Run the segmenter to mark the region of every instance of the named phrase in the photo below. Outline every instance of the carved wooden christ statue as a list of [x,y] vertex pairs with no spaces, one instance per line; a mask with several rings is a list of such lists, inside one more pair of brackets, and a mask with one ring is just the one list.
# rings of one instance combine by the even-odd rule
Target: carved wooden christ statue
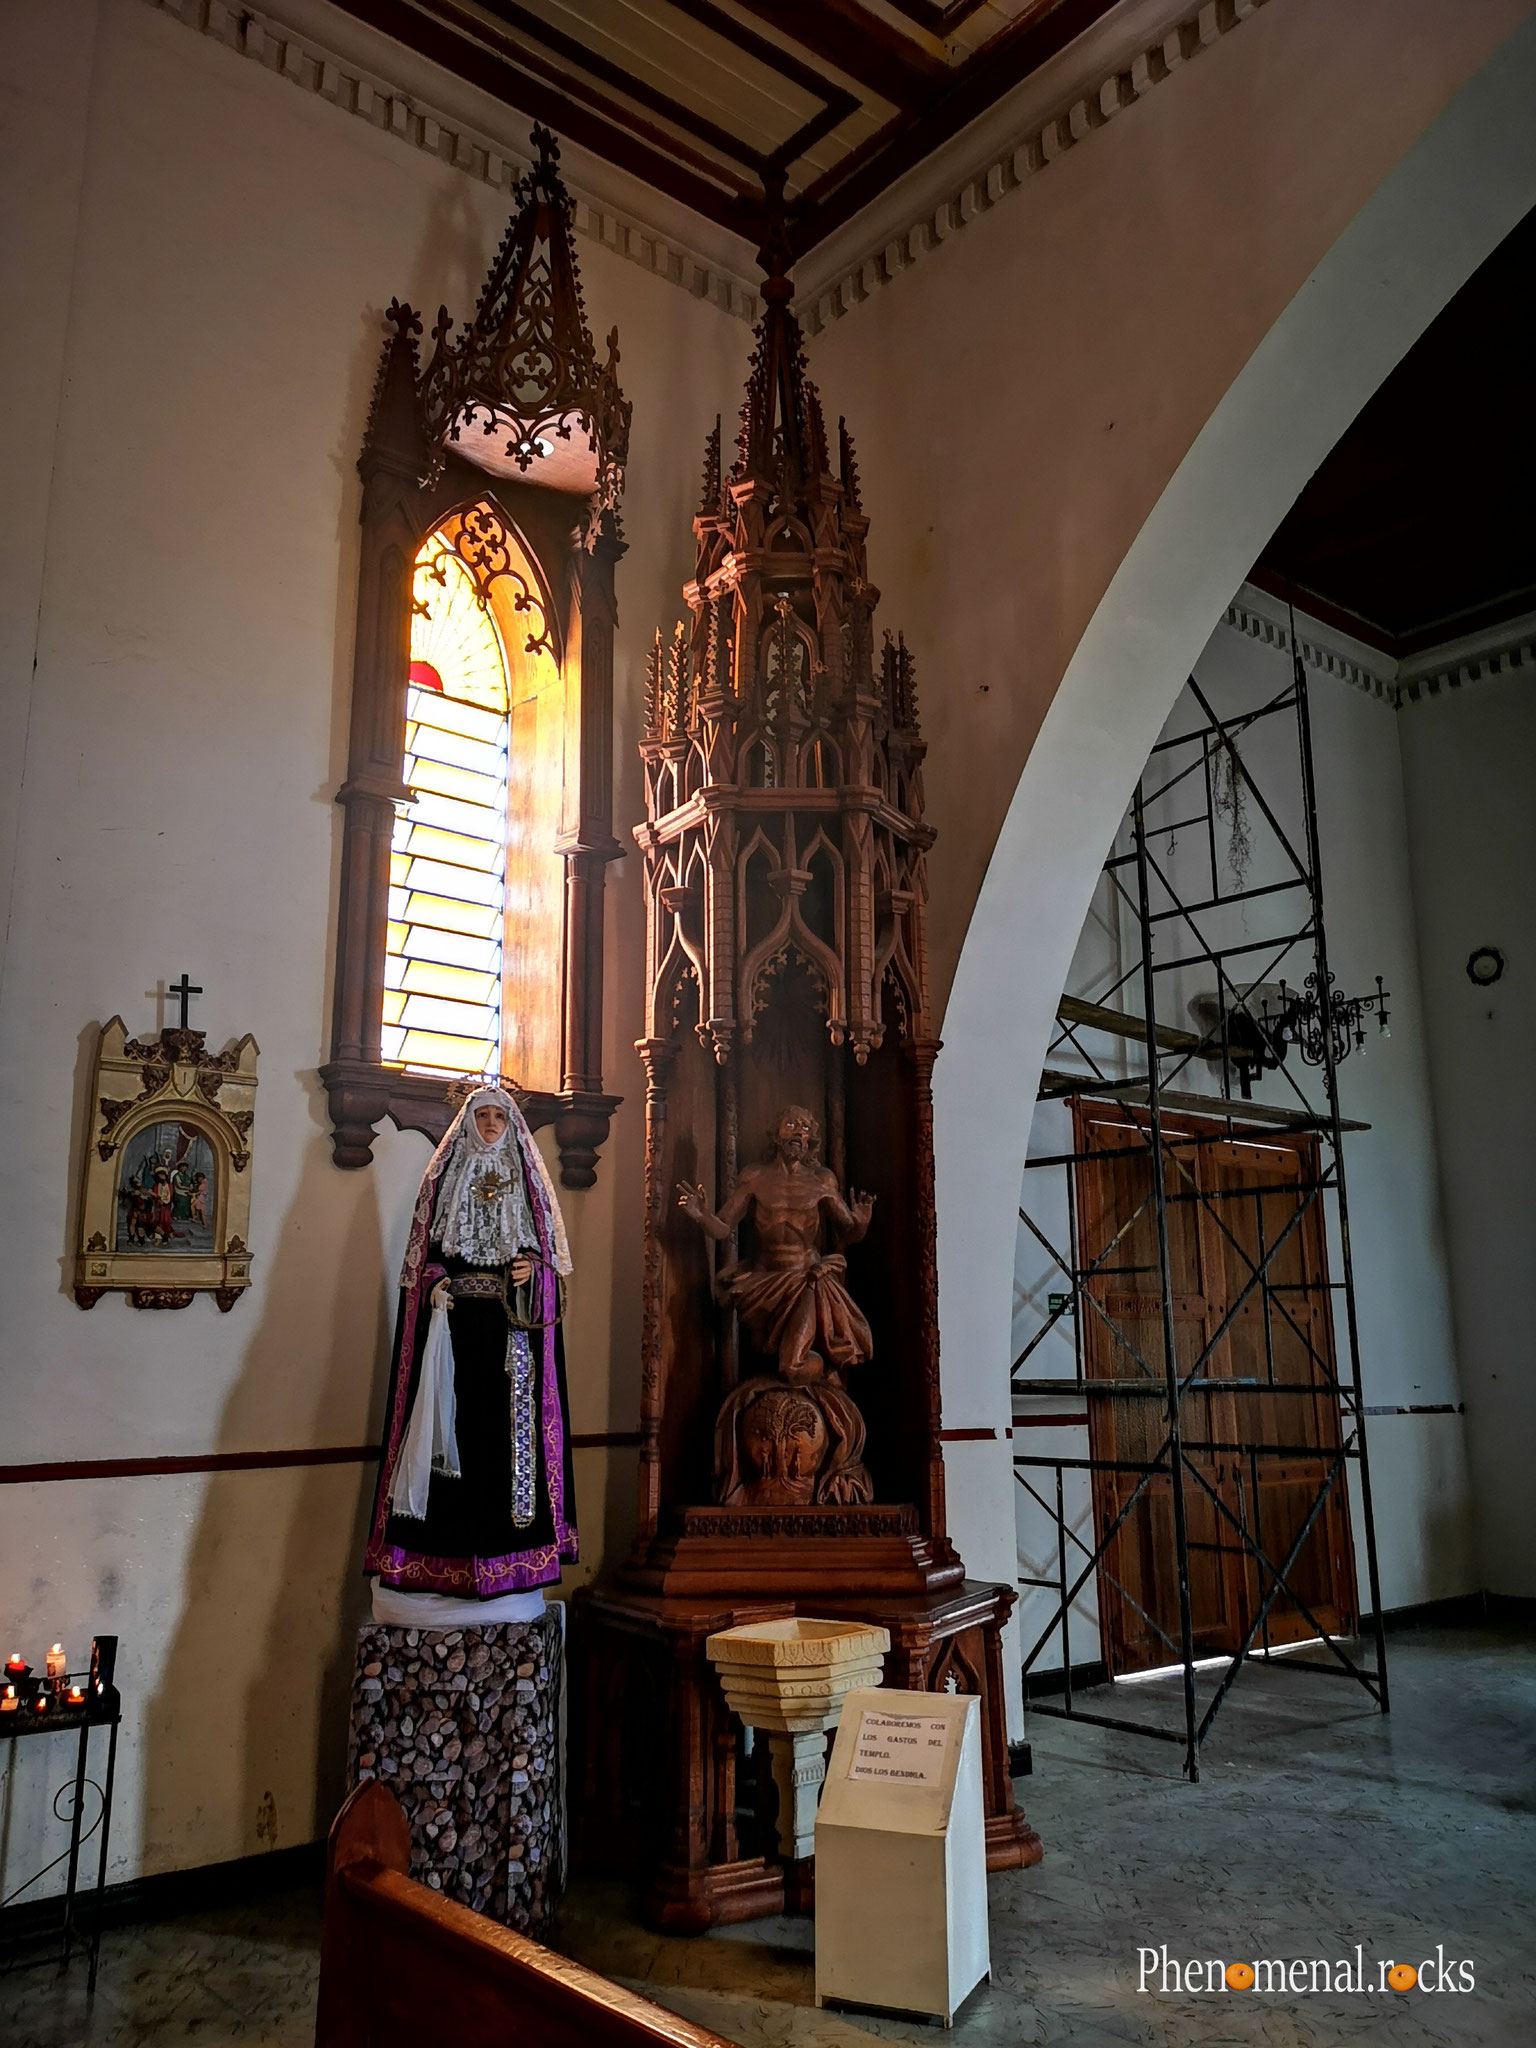
[[776,1372],[751,1377],[727,1396],[716,1425],[715,1491],[722,1504],[764,1507],[868,1503],[874,1487],[861,1460],[866,1426],[843,1384],[843,1373],[872,1355],[871,1329],[842,1281],[847,1263],[840,1250],[822,1251],[824,1219],[841,1246],[860,1241],[870,1226],[874,1197],[851,1190],[845,1203],[834,1175],[819,1159],[820,1124],[808,1111],[793,1105],[784,1111],[771,1135],[770,1158],[744,1172],[719,1214],[710,1210],[703,1186],[678,1185],[678,1206],[717,1242],[750,1217],[756,1233],[757,1257],[725,1267],[716,1278],[716,1298],[736,1311],[752,1345],[775,1362]]

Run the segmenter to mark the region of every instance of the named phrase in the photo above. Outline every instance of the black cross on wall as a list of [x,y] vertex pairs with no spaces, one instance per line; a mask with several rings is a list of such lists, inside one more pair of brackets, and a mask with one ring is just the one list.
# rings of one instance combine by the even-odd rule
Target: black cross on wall
[[188,1028],[190,999],[194,996],[200,996],[204,991],[202,987],[190,983],[188,976],[184,970],[179,981],[168,985],[166,991],[168,999],[180,999],[180,1028],[184,1029]]

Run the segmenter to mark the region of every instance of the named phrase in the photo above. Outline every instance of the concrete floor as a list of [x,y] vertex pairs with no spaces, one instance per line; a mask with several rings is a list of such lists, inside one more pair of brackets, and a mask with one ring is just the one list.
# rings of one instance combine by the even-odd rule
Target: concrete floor
[[[1081,2044],[1081,2048],[1378,2043],[1533,2048],[1536,2018],[1536,1637],[1492,1628],[1398,1636],[1391,1642],[1394,1713],[1384,1720],[1343,1683],[1261,1672],[1244,1678],[1224,1711],[1195,1788],[1179,1780],[1174,1749],[1034,1716],[1035,1776],[1019,1788],[1048,1849],[1042,1866],[991,1880],[993,1983],[972,1996],[953,2037],[978,2044]],[[311,2041],[319,1923],[313,1895],[300,1895],[108,1935],[94,2007],[86,2006],[80,1969],[64,1980],[24,1972],[0,1980],[0,2037],[12,2048],[162,2048],[191,2043],[296,2048]],[[650,1935],[628,1921],[619,1888],[581,1884],[569,1896],[555,1939],[567,1952],[749,2048],[852,2048],[875,2041],[934,2043],[938,2030],[908,2020],[814,2010],[810,1922],[783,1918],[687,1940]],[[1473,1965],[1471,1993],[1138,1993],[1138,1948],[1167,1946],[1171,1958],[1353,1959],[1359,1943],[1373,1985],[1380,1961],[1445,1956]],[[1173,1716],[1177,1698],[1163,1681],[1119,1691],[1114,1708]]]

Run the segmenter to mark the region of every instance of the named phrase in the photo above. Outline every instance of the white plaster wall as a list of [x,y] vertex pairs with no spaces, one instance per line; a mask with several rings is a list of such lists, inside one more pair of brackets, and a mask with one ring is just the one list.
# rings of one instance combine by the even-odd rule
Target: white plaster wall
[[[354,598],[359,446],[390,296],[468,311],[506,218],[505,198],[132,0],[5,9],[0,74],[19,175],[7,186],[9,304],[25,309],[5,562],[0,842],[13,847],[0,1000],[0,1316],[6,1464],[365,1444],[376,1434],[400,1246],[426,1140],[387,1131],[370,1172],[336,1170],[315,1070],[325,1056]],[[371,1464],[0,1488],[0,1628],[35,1655],[58,1636],[79,1654],[97,1629],[121,1633],[128,1709],[110,1871],[116,1878],[314,1838],[340,1779],[342,1670],[363,1589],[357,1570]],[[177,1314],[138,1312],[114,1295],[83,1315],[68,1294],[75,1173],[95,1029],[116,1011],[138,1030],[160,1023],[153,990],[185,969],[207,990],[192,1014],[215,1046],[251,1030],[262,1048],[252,1183],[253,1288],[226,1317],[204,1298]],[[704,433],[739,391],[751,335],[743,322],[585,241],[580,252],[593,329],[621,328],[624,387],[635,402],[630,553],[620,568],[616,815],[622,829],[639,812],[634,687],[653,624],[677,610]],[[569,1335],[574,1429],[635,1427],[640,1075],[632,1049],[641,946],[637,860],[615,872],[609,959],[608,1086],[627,1098],[591,1193],[566,1197],[577,1270]],[[0,1828],[0,1893],[45,1859],[46,1744],[21,1745]],[[585,1572],[624,1529],[634,1454],[579,1454]]]
[[[851,316],[818,340],[818,361],[867,387],[860,407],[873,572],[916,651],[935,763],[929,775],[937,986],[954,961],[934,1082],[945,1422],[994,1432],[947,1448],[952,1531],[973,1574],[1005,1578],[1015,1559],[1014,1484],[1005,1434],[1017,1197],[1039,1067],[1105,847],[1165,716],[1236,588],[1313,469],[1420,332],[1536,198],[1536,136],[1526,112],[1536,81],[1536,38],[1528,24],[1463,10],[1314,7],[1268,7],[1174,80],[900,277],[880,295],[881,351]],[[1490,33],[1481,71],[1423,43],[1455,23]],[[1390,51],[1394,82],[1345,85],[1352,63]],[[1338,99],[1335,119],[1311,105],[1313,87]],[[1283,125],[1305,103],[1304,132]]]
[[[1371,1127],[1345,1140],[1362,1384],[1367,1406],[1397,1410],[1457,1407],[1461,1402],[1414,913],[1399,736],[1408,714],[1332,675],[1308,672],[1328,952],[1340,992],[1369,993],[1379,972],[1391,994],[1389,1038],[1375,1032],[1338,1070],[1342,1113]],[[1462,1415],[1382,1414],[1368,1420],[1381,1593],[1388,1609],[1473,1591],[1477,1584]],[[1290,653],[1222,622],[1193,667],[1197,682],[1218,716],[1256,708],[1290,687]],[[1238,741],[1243,759],[1291,846],[1304,850],[1296,728],[1289,712],[1251,727]],[[1204,792],[1186,783],[1148,807],[1152,854],[1188,903],[1210,895],[1205,836],[1199,829],[1155,830],[1202,807]],[[1241,945],[1282,936],[1305,919],[1305,897],[1289,891],[1197,919],[1210,941]],[[1015,1274],[1016,1346],[1037,1328],[1047,1293],[1063,1286],[1029,1229],[1020,1224]],[[1119,968],[1100,886],[1078,945],[1066,989],[1093,997]],[[1296,873],[1255,798],[1249,797],[1247,888],[1271,887]],[[1023,1200],[1050,1237],[1066,1242],[1065,1169],[1026,1173]],[[1054,1571],[1054,1534],[1021,1490],[1018,1508],[1021,1575]],[[1205,968],[1159,977],[1159,1019],[1186,1027],[1188,998],[1215,983]],[[1300,986],[1313,961],[1306,947],[1249,956],[1247,975]],[[1062,1106],[1042,1103],[1035,1117],[1030,1151],[1037,1156],[1070,1150],[1070,1126]],[[1015,1449],[1045,1455],[1085,1455],[1087,1434],[1018,1429]],[[1070,1325],[1057,1327],[1026,1368],[1034,1378],[1073,1372]],[[1027,1648],[1043,1628],[1051,1597],[1039,1592],[1021,1597],[1021,1638]],[[1352,1507],[1361,1609],[1371,1608],[1361,1502]],[[1177,958],[1197,942],[1177,923],[1161,926],[1157,958]],[[1171,1085],[1214,1093],[1220,1074],[1196,1061]],[[1205,722],[1187,695],[1164,727],[1163,738]],[[1265,1075],[1254,1098],[1294,1106],[1297,1098],[1279,1076]],[[1081,1661],[1099,1654],[1087,1616],[1073,1624],[1073,1655]],[[1192,757],[1174,751],[1146,771],[1149,792]],[[1233,888],[1229,831],[1222,821],[1217,832],[1221,887]],[[1328,1198],[1331,1275],[1343,1275],[1335,1206]],[[1081,1535],[1091,1521],[1086,1484],[1070,1481]],[[1141,1014],[1140,980],[1113,998],[1119,1007]],[[1323,1105],[1317,1076],[1297,1064],[1310,1101]],[[1335,1339],[1342,1367],[1348,1337],[1340,1314]],[[1093,1034],[1086,1041],[1098,1055],[1110,1042]],[[1233,959],[1228,970],[1243,984],[1244,961]],[[1053,1053],[1052,1064],[1072,1069],[1072,1059]],[[1321,630],[1303,617],[1304,639]],[[1153,883],[1154,910],[1167,900]]]
[[[8,191],[19,367],[0,639],[0,853],[17,850],[0,1010],[5,1455],[16,1462],[366,1441],[381,1389],[391,1276],[425,1142],[387,1134],[371,1174],[336,1174],[312,1072],[323,1055],[351,625],[358,443],[389,296],[468,306],[505,212],[494,193],[134,0],[62,0],[0,11]],[[985,224],[817,344],[814,371],[859,434],[891,624],[916,626],[934,752],[936,988],[946,988],[1016,775],[1096,604],[1101,614],[1066,679],[1068,702],[1010,813],[983,911],[939,1070],[947,1422],[1004,1425],[1012,1211],[1037,1056],[1105,840],[1178,679],[1309,464],[1530,194],[1524,74],[1506,66],[1369,232],[1309,282],[1271,344],[1261,339],[1353,212],[1530,2],[1482,0],[1470,19],[1425,0],[1292,1],[1265,11],[1050,174],[1000,242]],[[311,1700],[346,1658],[365,1467],[37,1489],[40,1512],[5,1504],[4,1585],[32,1645],[118,1624],[141,1708],[193,1662],[251,1694],[252,1638],[301,1646],[284,1677]],[[83,1317],[67,1297],[69,1223],[90,1030],[117,1009],[138,1027],[158,1021],[144,992],[185,967],[208,989],[196,1017],[215,1041],[250,1028],[263,1046],[253,1225],[257,1286],[232,1314],[139,1315],[112,1299]],[[616,818],[636,817],[635,681],[652,624],[676,613],[703,431],[738,399],[748,338],[742,325],[588,242],[581,251],[594,329],[619,321],[635,420],[617,679]],[[570,1325],[574,1428],[633,1426],[640,1242],[639,895],[633,858],[612,878],[607,1078],[626,1097],[593,1191],[568,1204],[578,1268]],[[154,1751],[143,1717],[127,1748],[112,1874],[211,1860],[250,1842],[269,1789],[278,1815],[262,1846],[305,1839],[324,1797],[264,1768],[272,1752],[246,1712],[243,1740],[205,1771],[197,1732],[181,1721]],[[974,1574],[1009,1575],[1013,1484],[1002,1441],[952,1446],[951,1527]],[[587,1452],[577,1467],[587,1548],[623,1539],[632,1458]],[[32,1862],[38,1788],[16,1782],[3,1881]],[[991,333],[992,408],[953,406],[976,383],[975,337]],[[1262,360],[1236,405],[1210,410],[1257,346]],[[1125,576],[1104,589],[1156,506]]]
[[[1532,1368],[1532,1333],[1536,1326],[1536,1262],[1531,1241],[1536,1202],[1536,1083],[1532,1070],[1532,1017],[1536,994],[1536,694],[1518,672],[1405,705],[1399,719],[1408,799],[1408,823],[1430,1053],[1483,1585],[1506,1595],[1536,1596],[1536,1518],[1531,1503],[1530,1448],[1536,1437],[1536,1374]],[[1468,955],[1485,944],[1500,948],[1508,965],[1493,988],[1476,988],[1465,972]]]

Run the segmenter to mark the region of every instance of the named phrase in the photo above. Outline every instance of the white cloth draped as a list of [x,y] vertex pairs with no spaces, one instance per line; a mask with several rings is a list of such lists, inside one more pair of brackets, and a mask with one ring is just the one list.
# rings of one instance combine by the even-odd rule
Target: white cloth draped
[[427,1515],[432,1474],[455,1478],[462,1476],[456,1434],[456,1406],[453,1352],[447,1311],[435,1306],[431,1314],[418,1385],[405,1438],[393,1478],[390,1496],[392,1510],[399,1516],[422,1521]]

